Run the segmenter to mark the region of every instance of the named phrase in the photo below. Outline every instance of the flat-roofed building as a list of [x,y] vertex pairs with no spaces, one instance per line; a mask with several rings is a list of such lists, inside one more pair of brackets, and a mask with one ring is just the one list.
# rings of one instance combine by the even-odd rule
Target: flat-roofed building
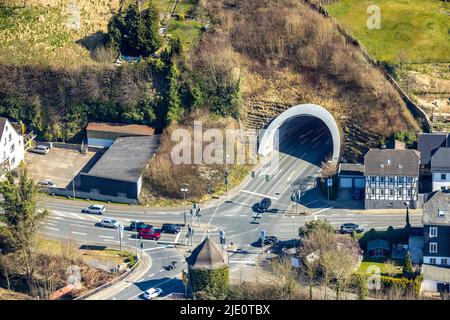
[[107,196],[129,199],[138,200],[142,185],[142,176],[143,172],[147,167],[158,146],[159,140],[159,135],[148,136],[118,137],[88,173],[80,173],[81,185],[80,190],[84,192],[88,192],[92,194],[91,198],[95,200],[95,195],[99,195],[98,199],[102,200]]
[[87,143],[89,147],[99,147],[103,148],[110,147],[118,137],[125,137],[148,136],[152,136],[155,132],[154,128],[145,125],[131,124],[103,123],[92,122],[88,124],[86,129],[87,133]]

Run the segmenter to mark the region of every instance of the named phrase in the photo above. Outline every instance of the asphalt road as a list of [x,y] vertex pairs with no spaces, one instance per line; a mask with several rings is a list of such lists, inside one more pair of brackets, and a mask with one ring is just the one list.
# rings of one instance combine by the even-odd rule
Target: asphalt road
[[[331,138],[326,128],[319,122],[301,122],[302,128],[294,127],[291,135],[285,138],[271,157],[279,157],[278,170],[273,172],[268,181],[265,176],[257,173],[242,186],[238,194],[209,208],[202,208],[200,221],[196,220],[190,224],[194,227],[193,246],[209,236],[219,242],[218,235],[219,229],[224,231],[227,246],[233,243],[234,247],[242,250],[229,253],[230,269],[236,271],[244,265],[254,263],[261,254],[261,248],[257,248],[252,245],[258,238],[260,229],[265,229],[268,235],[275,235],[281,240],[289,240],[296,236],[298,228],[307,221],[313,219],[326,219],[337,228],[343,223],[353,222],[361,225],[366,229],[385,229],[389,226],[400,227],[405,225],[405,215],[393,214],[357,214],[352,210],[336,208],[323,198],[314,186],[317,176],[320,171],[320,164],[331,152],[332,145]],[[186,226],[178,235],[163,234],[159,241],[144,240],[144,252],[151,257],[151,265],[141,277],[121,290],[102,299],[142,299],[143,292],[152,287],[160,287],[166,295],[172,292],[185,292],[180,277],[181,270],[186,268],[184,258],[190,246],[176,248],[171,243],[175,242],[188,243]],[[44,205],[52,212],[42,226],[41,232],[52,238],[68,239],[78,243],[119,246],[119,231],[103,228],[95,225],[101,220],[101,216],[80,213],[86,203],[74,201],[70,203],[54,199]],[[173,211],[165,209],[153,209],[138,207],[123,208],[111,205],[107,209],[105,216],[115,218],[126,227],[132,220],[140,220],[158,227],[163,223],[173,223],[184,224],[184,211]],[[285,214],[291,202],[290,197],[293,190],[299,188],[303,191],[302,203],[310,209],[310,215],[292,217]],[[134,232],[125,230],[122,244],[136,249],[138,244]],[[265,196],[272,200],[271,211],[257,214],[255,207]],[[180,262],[175,270],[167,271],[164,267],[175,259]],[[411,225],[420,225],[420,215],[411,215]],[[273,159],[269,158],[264,160],[268,163]]]

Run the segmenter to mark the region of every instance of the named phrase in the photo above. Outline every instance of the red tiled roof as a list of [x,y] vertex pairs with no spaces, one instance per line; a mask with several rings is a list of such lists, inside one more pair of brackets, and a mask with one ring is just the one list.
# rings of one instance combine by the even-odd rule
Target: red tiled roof
[[153,135],[155,131],[154,128],[145,125],[129,124],[107,123],[100,123],[92,122],[88,124],[86,131],[92,131],[111,132],[128,134],[137,135],[149,136]]

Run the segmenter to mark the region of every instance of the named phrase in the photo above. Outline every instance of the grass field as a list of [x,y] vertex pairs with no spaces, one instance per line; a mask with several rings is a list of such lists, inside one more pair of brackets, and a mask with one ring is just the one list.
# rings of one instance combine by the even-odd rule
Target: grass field
[[[440,11],[444,11],[450,14],[450,4],[437,0],[379,0],[375,2],[364,0],[340,0],[335,3],[325,7],[331,15],[337,18],[347,31],[357,38],[376,59],[395,63],[400,52],[405,52],[407,62],[412,63],[450,62],[450,16]],[[369,17],[367,13],[367,8],[375,3],[381,10],[381,29],[375,29],[371,30],[367,28],[366,22]]]
[[402,272],[402,267],[389,263],[363,261],[357,271],[357,273],[363,274],[367,274],[367,270],[369,266],[375,266],[381,269],[380,270],[381,275],[387,275],[385,276],[401,274]]

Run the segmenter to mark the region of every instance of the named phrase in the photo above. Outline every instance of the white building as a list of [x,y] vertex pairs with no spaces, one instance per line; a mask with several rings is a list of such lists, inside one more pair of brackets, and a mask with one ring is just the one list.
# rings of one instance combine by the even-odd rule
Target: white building
[[432,185],[433,191],[436,191],[450,189],[450,148],[440,147],[434,154],[431,158]]
[[8,169],[15,169],[24,159],[24,144],[23,137],[17,132],[8,119],[0,117],[0,166],[1,170]]

